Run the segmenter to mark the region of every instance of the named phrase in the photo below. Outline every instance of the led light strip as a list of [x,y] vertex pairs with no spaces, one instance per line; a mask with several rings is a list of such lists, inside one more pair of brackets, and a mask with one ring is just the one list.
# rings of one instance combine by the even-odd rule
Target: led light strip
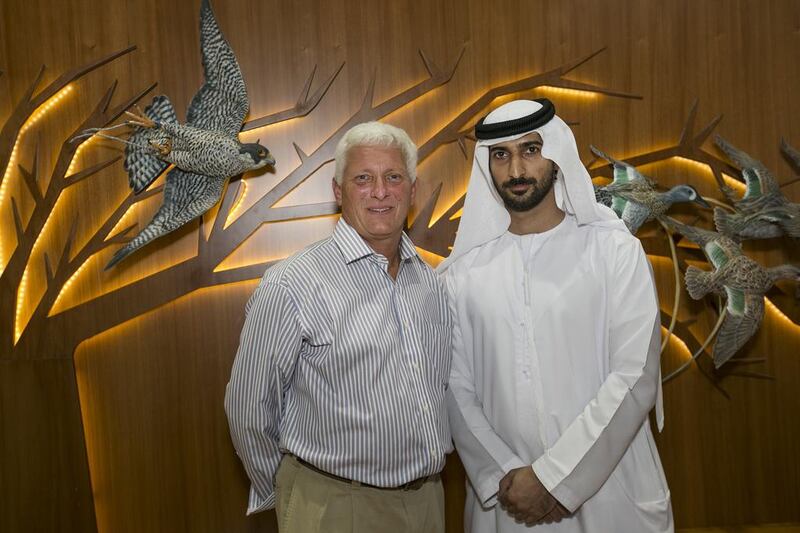
[[546,85],[544,85],[537,88],[550,92],[566,96],[574,96],[593,99],[598,97],[601,93],[596,92],[596,91],[557,87]]
[[[25,133],[48,112],[73,90],[73,85],[67,85],[38,108],[32,114],[21,127],[14,144],[0,187],[0,209],[3,206],[7,195],[8,184],[12,175],[13,169],[16,168],[20,143]],[[5,253],[4,242],[0,235],[0,275],[5,267]]]

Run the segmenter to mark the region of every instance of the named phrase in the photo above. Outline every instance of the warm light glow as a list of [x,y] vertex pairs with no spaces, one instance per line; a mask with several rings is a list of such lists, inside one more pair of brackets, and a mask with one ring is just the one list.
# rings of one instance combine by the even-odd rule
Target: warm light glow
[[699,170],[711,171],[709,167],[706,163],[701,162],[691,159],[680,156],[674,156],[673,159],[677,160],[695,167]]
[[[27,264],[22,276],[17,296],[16,312],[14,317],[15,331],[14,343],[17,343],[27,323],[22,321],[22,313],[25,300],[28,278],[31,264]],[[56,201],[46,220],[31,249],[30,256],[32,258],[42,238],[46,232],[53,218],[53,214],[57,211],[58,204],[61,198],[60,196]]]
[[568,96],[593,99],[598,97],[601,93],[593,91],[558,87],[545,85],[537,88],[546,92],[550,92],[559,96]]
[[[22,312],[24,309],[26,290],[29,273],[29,266],[26,267],[21,280],[20,289],[17,294],[17,301],[15,319],[15,343],[18,341],[27,322],[23,323],[22,316]],[[49,226],[54,214],[58,211],[58,204],[61,198],[60,195],[55,203],[33,245],[30,256],[32,257],[43,237],[47,232]],[[94,141],[95,137],[91,137],[81,144],[74,153],[65,176],[70,176],[75,173],[78,165],[77,163],[81,153],[88,145]],[[78,272],[87,264],[85,262],[81,267],[67,282],[62,288],[56,301],[57,302],[63,292],[76,276]]]
[[416,249],[422,259],[429,265],[433,268],[436,268],[445,258],[439,255],[429,251],[423,249],[417,246]]
[[[674,156],[673,159],[680,161],[691,166],[700,171],[705,171],[710,178],[715,179],[711,168],[705,163],[686,158],[679,156]],[[740,194],[744,194],[746,189],[746,185],[740,181],[733,178],[723,173],[722,176],[724,182],[730,187]]]
[[235,220],[235,215],[237,211],[241,206],[246,196],[248,187],[246,181],[240,180],[241,186],[238,197],[229,212],[224,227],[227,228],[227,226]]
[[765,297],[765,308],[767,312],[782,323],[800,333],[800,325],[794,322],[786,315],[773,303],[768,299],[770,298]]
[[81,265],[64,284],[61,288],[57,296],[54,301],[53,305],[51,309],[51,313],[57,308],[62,298],[69,289],[74,283],[75,281],[85,269],[91,260],[95,256],[92,256]]
[[[673,332],[670,336],[668,343],[668,349],[679,355],[679,358],[684,361],[689,360],[692,356],[692,354],[685,342]],[[663,338],[669,334],[668,329],[661,325],[661,333]]]
[[80,155],[85,148],[97,139],[98,137],[92,136],[79,145],[74,154],[67,171],[65,175],[70,176],[76,172],[77,168],[77,164]]
[[722,176],[723,180],[728,186],[732,188],[737,192],[742,195],[744,195],[746,191],[746,184],[723,173]]
[[[436,204],[440,204],[444,203],[444,206],[438,209],[435,209],[428,224],[429,228],[433,227],[439,220],[443,216],[466,194],[466,183],[464,189],[454,194],[451,198],[443,200],[444,199],[440,196]],[[460,218],[463,212],[463,207],[448,219],[453,220],[457,218]]]
[[20,319],[22,308],[24,302],[27,289],[28,277],[28,269],[26,268],[20,281],[17,293],[17,299],[15,317],[14,323],[15,327],[14,344],[16,345],[22,333],[22,328],[20,324],[21,320]]
[[[25,133],[48,112],[73,90],[73,85],[67,85],[33,112],[20,129],[14,144],[0,187],[0,209],[4,204],[7,195],[8,183],[12,175],[13,169],[17,168],[19,147]],[[5,251],[2,236],[0,236],[0,273],[1,275],[5,267]]]

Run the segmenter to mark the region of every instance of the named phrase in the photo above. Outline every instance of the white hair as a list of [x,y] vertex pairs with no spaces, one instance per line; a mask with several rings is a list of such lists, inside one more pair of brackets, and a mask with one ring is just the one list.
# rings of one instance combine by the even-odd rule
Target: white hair
[[370,146],[393,147],[399,149],[405,163],[407,173],[412,183],[416,180],[417,147],[408,135],[403,129],[375,121],[356,125],[346,132],[337,145],[335,152],[335,180],[341,185],[346,166],[349,149],[359,146]]

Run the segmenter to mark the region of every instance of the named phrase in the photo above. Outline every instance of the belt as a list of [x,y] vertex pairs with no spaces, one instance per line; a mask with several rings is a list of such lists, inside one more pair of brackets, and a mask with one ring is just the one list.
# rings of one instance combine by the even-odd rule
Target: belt
[[435,474],[419,478],[408,482],[396,487],[382,487],[350,479],[335,475],[320,469],[312,464],[293,454],[287,454],[294,458],[301,465],[317,473],[332,479],[358,487],[362,486],[382,490],[395,490],[412,491],[420,489],[426,482],[440,480],[440,474]]

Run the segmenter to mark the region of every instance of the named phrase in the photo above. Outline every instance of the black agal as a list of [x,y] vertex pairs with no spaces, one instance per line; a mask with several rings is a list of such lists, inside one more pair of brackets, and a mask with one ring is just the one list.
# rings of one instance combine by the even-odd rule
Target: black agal
[[552,102],[546,98],[534,99],[534,101],[542,105],[540,109],[529,115],[507,121],[489,124],[484,123],[486,117],[484,117],[475,125],[475,135],[477,139],[482,140],[500,138],[519,134],[531,131],[542,126],[551,120],[555,114],[555,108]]

